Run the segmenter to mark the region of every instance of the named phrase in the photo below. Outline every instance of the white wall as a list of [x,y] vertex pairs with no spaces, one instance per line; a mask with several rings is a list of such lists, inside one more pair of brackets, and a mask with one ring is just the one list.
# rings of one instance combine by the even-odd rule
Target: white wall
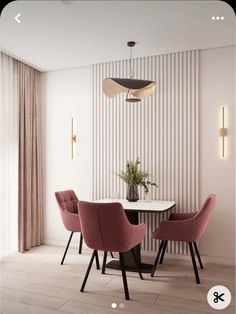
[[[92,191],[92,156],[91,152],[92,146],[92,117],[90,96],[91,82],[91,75],[89,66],[84,68],[62,71],[48,72],[43,75],[44,89],[44,110],[43,114],[44,136],[44,149],[45,153],[44,166],[44,196],[45,200],[44,215],[45,229],[44,238],[46,243],[51,243],[64,244],[65,240],[67,241],[69,234],[63,226],[54,194],[57,191],[68,189],[74,189],[79,199],[91,199]],[[75,117],[78,140],[76,147],[76,157],[73,161],[71,158],[71,117]]]
[[[234,239],[235,217],[235,157],[234,153],[235,133],[234,127],[235,123],[235,96],[234,92],[235,86],[235,49],[231,47],[203,50],[200,57],[200,125],[200,180],[201,200],[203,201],[209,193],[215,193],[217,196],[217,202],[216,207],[206,231],[200,242],[200,251],[205,255],[219,257],[219,258],[233,260],[235,243]],[[220,109],[223,104],[226,108],[227,118],[227,125],[229,134],[226,144],[226,158],[221,160],[220,149],[220,138],[219,133],[220,125]]]
[[[217,197],[217,205],[206,231],[200,242],[200,248],[201,254],[208,256],[212,261],[233,263],[234,249],[234,156],[233,148],[234,138],[234,51],[232,47],[213,49],[201,51],[200,58],[200,181],[201,203],[209,193],[215,193]],[[65,243],[69,235],[62,225],[54,195],[56,190],[71,188],[75,190],[81,199],[92,199],[92,109],[90,96],[92,89],[90,78],[90,68],[81,68],[72,70],[51,72],[44,74],[45,90],[45,110],[44,114],[45,126],[45,243]],[[229,121],[228,154],[224,161],[220,159],[219,144],[220,139],[219,134],[219,109],[224,103],[229,113]],[[78,121],[78,159],[70,161],[70,116],[75,116]]]

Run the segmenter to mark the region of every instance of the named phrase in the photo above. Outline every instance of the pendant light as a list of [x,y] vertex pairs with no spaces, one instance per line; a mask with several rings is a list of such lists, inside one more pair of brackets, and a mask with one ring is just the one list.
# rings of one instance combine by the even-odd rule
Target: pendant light
[[129,102],[138,102],[145,98],[149,96],[154,92],[156,85],[154,81],[145,80],[133,79],[132,60],[132,49],[135,45],[135,41],[128,41],[127,45],[130,49],[129,69],[130,73],[129,78],[105,78],[103,81],[103,91],[106,96],[111,98],[123,92],[127,92],[126,101]]

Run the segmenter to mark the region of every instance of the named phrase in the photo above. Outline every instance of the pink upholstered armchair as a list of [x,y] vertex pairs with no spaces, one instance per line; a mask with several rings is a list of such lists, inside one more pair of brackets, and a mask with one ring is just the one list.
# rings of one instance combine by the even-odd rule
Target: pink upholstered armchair
[[195,275],[196,281],[199,285],[200,280],[196,264],[194,250],[194,248],[199,262],[200,267],[203,268],[203,266],[197,246],[196,241],[201,237],[205,230],[209,220],[210,216],[215,204],[216,198],[215,194],[211,194],[204,203],[200,210],[193,213],[174,213],[170,215],[169,220],[161,223],[159,227],[154,231],[152,235],[153,239],[157,239],[162,240],[154,264],[151,275],[153,277],[160,257],[160,264],[162,264],[166,248],[168,241],[179,241],[188,242],[189,247],[192,260],[193,267]]
[[[130,224],[127,218],[121,203],[99,203],[79,201],[79,207],[82,231],[87,246],[94,250],[90,262],[80,291],[83,292],[94,258],[99,250],[106,252],[110,251],[119,252],[119,257],[123,280],[124,290],[126,299],[129,300],[129,294],[124,262],[123,253],[131,250],[143,240],[145,231],[145,224],[134,225]],[[140,278],[143,279],[136,257],[132,250],[132,254],[139,273]],[[105,259],[103,260],[103,266],[104,268]]]
[[[80,255],[82,252],[82,247],[83,237],[81,232],[81,228],[80,219],[78,211],[78,199],[74,191],[72,190],[67,190],[65,191],[55,192],[55,196],[60,210],[60,212],[64,226],[67,230],[71,232],[61,263],[61,265],[63,264],[74,232],[80,232],[80,236],[79,253]],[[98,255],[96,255],[96,260],[98,270],[100,268],[99,264]]]

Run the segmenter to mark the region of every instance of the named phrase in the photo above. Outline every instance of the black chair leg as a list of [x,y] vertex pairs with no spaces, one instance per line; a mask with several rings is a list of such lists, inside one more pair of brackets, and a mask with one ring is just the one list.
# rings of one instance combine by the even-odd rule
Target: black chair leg
[[164,243],[161,255],[159,264],[162,264],[163,262],[164,257],[167,245],[168,241],[166,240],[165,239]]
[[158,262],[164,243],[164,240],[162,240],[160,245],[159,248],[155,261],[153,267],[151,274],[151,277],[154,277],[154,275]]
[[107,253],[108,252],[104,251],[103,263],[102,268],[102,274],[105,274],[105,270],[107,257]]
[[111,257],[114,258],[114,256],[112,252],[110,252]]
[[83,236],[81,232],[80,237],[79,250],[79,254],[83,253],[82,252]]
[[192,261],[194,271],[195,275],[196,283],[199,284],[200,284],[200,281],[197,267],[195,258],[194,253],[192,242],[188,242],[190,250]]
[[97,252],[98,251],[94,250],[88,266],[88,268],[85,275],[80,291],[83,292],[88,278],[93,262],[94,259],[97,254]]
[[96,251],[95,257],[96,261],[96,266],[99,271],[100,268],[99,259],[97,249]]
[[200,267],[202,270],[204,268],[202,263],[201,259],[197,246],[196,242],[193,242],[195,250],[198,260]]
[[128,286],[127,281],[125,267],[123,253],[119,253],[119,258],[121,267],[123,282],[125,295],[125,299],[128,300],[130,299],[129,296]]
[[70,243],[74,232],[71,232],[67,245],[62,259],[61,264],[62,266],[64,262],[64,260],[65,259]]
[[143,278],[139,263],[135,254],[134,249],[131,249],[132,255],[138,270],[139,275],[140,279],[144,280],[143,279]]

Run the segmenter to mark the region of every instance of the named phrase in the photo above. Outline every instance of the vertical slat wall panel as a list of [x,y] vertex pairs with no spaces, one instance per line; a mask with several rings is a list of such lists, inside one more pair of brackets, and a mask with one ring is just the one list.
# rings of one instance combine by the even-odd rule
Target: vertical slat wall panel
[[[126,185],[115,175],[123,169],[127,160],[135,160],[138,155],[140,159],[142,168],[151,174],[151,179],[159,184],[159,189],[151,188],[152,199],[169,200],[176,200],[176,206],[175,211],[180,212],[187,211],[191,212],[198,208],[199,204],[199,75],[199,54],[197,50],[188,51],[163,55],[133,59],[134,77],[153,80],[157,82],[157,88],[153,95],[139,103],[125,103],[126,95],[121,94],[111,99],[104,95],[102,89],[102,82],[105,77],[128,77],[129,65],[128,60],[93,65],[92,77],[93,83],[93,179],[93,200],[111,197],[117,192],[121,198],[126,198]],[[140,214],[140,221],[147,223],[147,234],[142,245],[143,250],[157,251],[159,243],[151,239],[151,232],[164,220],[168,218],[168,214]],[[168,243],[168,251],[172,253],[183,254],[189,253],[184,243]],[[144,192],[140,189],[140,198],[144,199]]]

